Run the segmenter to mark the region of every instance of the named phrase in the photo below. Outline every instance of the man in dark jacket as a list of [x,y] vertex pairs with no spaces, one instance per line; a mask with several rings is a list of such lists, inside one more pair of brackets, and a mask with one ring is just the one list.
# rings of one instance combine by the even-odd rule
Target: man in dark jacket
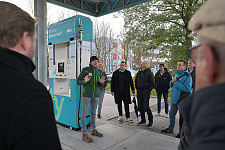
[[137,91],[137,96],[139,103],[140,106],[139,107],[141,115],[141,121],[137,124],[140,125],[145,124],[146,122],[145,116],[145,112],[147,112],[148,116],[149,123],[147,126],[147,127],[151,127],[153,124],[153,116],[151,110],[149,106],[149,102],[151,90],[155,87],[154,75],[153,74],[149,68],[150,66],[150,62],[146,60],[144,60],[140,65],[141,70],[140,71],[139,70],[135,79],[135,84]]
[[101,137],[104,135],[96,130],[95,122],[97,105],[99,100],[100,94],[100,87],[103,86],[104,81],[105,83],[105,78],[103,75],[101,70],[97,68],[98,60],[99,59],[95,56],[91,56],[90,61],[90,65],[87,67],[83,68],[77,80],[77,84],[79,85],[83,85],[82,104],[81,126],[82,134],[83,132],[82,139],[83,140],[90,143],[91,142],[94,140],[92,138],[88,136],[87,131],[86,122],[86,118],[89,106],[91,103],[91,114],[90,119],[91,131],[91,135]]
[[133,93],[135,93],[132,77],[130,71],[126,70],[125,67],[125,63],[126,62],[122,61],[120,63],[120,68],[113,72],[111,83],[111,94],[114,96],[115,102],[116,103],[118,107],[119,117],[118,121],[122,122],[123,121],[122,106],[122,102],[123,100],[126,116],[126,121],[128,122],[132,122],[134,121],[130,118],[129,105],[130,104],[131,104],[130,88],[131,88]]
[[225,147],[225,88],[225,42],[225,20],[224,16],[225,12],[225,0],[209,0],[203,4],[190,21],[188,25],[189,30],[193,33],[198,33],[198,46],[191,48],[190,52],[192,59],[195,63],[196,68],[195,93],[188,98],[180,104],[180,110],[183,117],[186,128],[186,135],[190,141],[188,144],[186,140],[181,137],[182,149],[195,150],[223,150]]
[[0,150],[61,150],[59,139],[55,122],[52,99],[49,93],[44,85],[35,79],[32,74],[35,68],[35,67],[32,61],[35,53],[36,41],[37,37],[36,32],[36,20],[27,13],[14,5],[6,2],[1,1],[0,6],[0,78],[1,103],[0,108],[1,119],[0,126]]
[[167,118],[169,117],[168,110],[168,91],[170,87],[170,85],[169,84],[172,79],[171,74],[168,72],[164,72],[164,68],[165,68],[164,64],[159,64],[159,70],[155,75],[155,77],[156,89],[158,102],[157,103],[158,112],[157,116],[160,116],[161,108],[161,97],[163,94],[165,105],[165,113]]
[[192,93],[194,93],[195,89],[195,64],[191,58],[188,62],[188,69],[192,77]]

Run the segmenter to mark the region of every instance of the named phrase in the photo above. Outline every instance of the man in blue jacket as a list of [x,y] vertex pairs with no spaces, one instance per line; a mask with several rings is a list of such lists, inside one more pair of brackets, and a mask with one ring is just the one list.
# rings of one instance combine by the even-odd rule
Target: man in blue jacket
[[175,120],[176,114],[178,110],[178,104],[185,98],[189,95],[192,87],[192,78],[187,68],[186,69],[187,63],[185,60],[179,60],[177,64],[177,72],[174,77],[172,81],[170,83],[171,88],[172,86],[171,99],[171,106],[169,114],[170,119],[170,123],[169,127],[164,130],[162,130],[162,132],[169,133],[173,133],[174,128],[175,124]]
[[225,86],[225,29],[225,16],[224,18],[225,10],[225,0],[207,0],[199,9],[194,15],[190,21],[188,25],[188,29],[192,32],[191,36],[198,33],[198,42],[197,46],[190,48],[190,54],[192,59],[195,63],[196,67],[195,93],[190,96],[178,105],[184,120],[185,127],[182,133],[184,133],[183,137],[181,133],[181,149],[196,150],[224,150],[225,148]]

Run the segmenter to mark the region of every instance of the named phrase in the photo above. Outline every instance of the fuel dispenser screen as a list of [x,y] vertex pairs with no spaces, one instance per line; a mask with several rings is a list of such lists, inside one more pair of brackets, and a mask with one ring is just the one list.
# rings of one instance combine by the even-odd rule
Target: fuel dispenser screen
[[60,62],[62,63],[58,63],[58,72],[63,72],[64,74],[64,62]]

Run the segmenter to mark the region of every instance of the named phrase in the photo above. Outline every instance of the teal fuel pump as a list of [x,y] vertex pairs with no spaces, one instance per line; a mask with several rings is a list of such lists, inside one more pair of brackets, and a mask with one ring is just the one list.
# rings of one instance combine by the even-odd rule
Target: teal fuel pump
[[[49,72],[49,91],[52,97],[55,116],[56,122],[63,125],[71,128],[77,130],[80,128],[80,119],[82,110],[82,86],[76,85],[77,78],[82,68],[89,65],[89,59],[91,55],[92,42],[93,34],[93,25],[91,20],[87,17],[78,15],[73,17],[66,19],[56,23],[49,26],[48,30],[48,34],[49,66],[48,70]],[[88,126],[90,123],[90,107],[89,109],[86,122]]]

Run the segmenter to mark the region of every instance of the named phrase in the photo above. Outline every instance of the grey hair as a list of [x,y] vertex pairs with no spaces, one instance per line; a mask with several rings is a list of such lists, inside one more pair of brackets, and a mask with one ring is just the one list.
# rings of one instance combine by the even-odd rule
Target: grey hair
[[150,61],[148,60],[143,60],[143,62],[147,69],[148,68],[150,67]]

